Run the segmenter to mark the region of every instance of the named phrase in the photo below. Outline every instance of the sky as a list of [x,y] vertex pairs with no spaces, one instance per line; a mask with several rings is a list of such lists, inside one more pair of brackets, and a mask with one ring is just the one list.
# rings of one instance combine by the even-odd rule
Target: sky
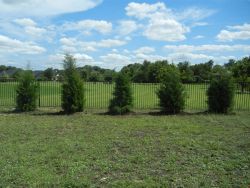
[[202,63],[212,59],[217,64],[224,64],[230,59],[238,59],[250,55],[250,0],[163,0],[159,1],[149,0],[65,0],[0,0],[0,64],[25,68],[28,64],[34,70],[43,70],[50,67],[61,69],[64,55],[70,52],[77,60],[77,66],[92,65],[118,70],[126,65],[134,63],[141,63],[145,60],[153,61],[166,59],[170,62],[176,64],[182,61],[188,61],[192,64]]

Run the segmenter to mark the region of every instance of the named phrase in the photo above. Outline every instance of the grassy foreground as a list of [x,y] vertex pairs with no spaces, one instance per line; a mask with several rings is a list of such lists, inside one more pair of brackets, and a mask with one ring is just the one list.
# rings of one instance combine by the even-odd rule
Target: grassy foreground
[[181,187],[248,187],[250,183],[250,112],[242,112],[235,115],[190,115],[168,116],[137,115],[121,117],[117,117],[101,115],[78,114],[69,116],[39,114],[12,114],[0,113],[0,187],[78,187],[91,186],[108,187],[112,186],[117,187],[150,187],[154,186]]

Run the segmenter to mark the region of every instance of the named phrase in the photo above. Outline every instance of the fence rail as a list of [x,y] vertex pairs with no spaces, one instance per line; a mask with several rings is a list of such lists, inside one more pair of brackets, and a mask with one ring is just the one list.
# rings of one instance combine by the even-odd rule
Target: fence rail
[[[84,84],[85,88],[86,104],[86,109],[107,109],[114,89],[114,84],[99,82],[88,82]],[[158,105],[159,101],[156,92],[159,87],[159,84],[151,83],[133,83],[132,88],[134,100],[134,109],[156,109],[160,107]],[[206,91],[209,85],[208,81],[203,83],[187,83],[183,84],[185,88],[186,97],[186,101],[185,110],[189,111],[190,110],[201,111],[207,109],[207,100]],[[39,89],[39,97],[37,102],[39,107],[61,107],[61,83],[54,81],[38,81]],[[0,106],[13,107],[15,106],[16,96],[16,90],[18,82],[14,80],[9,80],[7,81],[0,81]],[[236,90],[234,104],[234,110],[250,110],[250,82],[244,83],[236,83]]]

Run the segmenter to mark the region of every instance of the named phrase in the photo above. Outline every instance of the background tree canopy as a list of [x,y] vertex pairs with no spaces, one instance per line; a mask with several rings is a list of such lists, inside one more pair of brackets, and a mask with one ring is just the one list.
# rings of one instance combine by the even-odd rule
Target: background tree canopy
[[[172,64],[165,60],[158,61],[152,62],[145,60],[142,64],[138,63],[130,64],[123,67],[119,72],[126,74],[132,82],[139,83],[156,83],[160,82],[161,72],[162,70],[173,66],[179,69],[180,73],[180,78],[183,83],[190,82],[202,82],[213,79],[211,78],[224,73],[228,73],[233,76],[235,81],[242,82],[250,81],[250,57],[245,57],[239,60],[235,60],[231,59],[223,65],[215,64],[212,60],[202,63],[197,64],[193,64],[187,61],[181,62],[177,64]],[[77,69],[82,79],[88,82],[108,82],[110,83],[114,81],[116,77],[118,72],[114,70],[102,68],[97,66],[86,65],[82,67],[78,67]],[[45,69],[47,70],[41,71],[33,71],[36,79],[45,80],[63,80],[63,70],[61,70],[50,68]],[[22,69],[14,67],[8,66],[0,65],[0,78],[17,78],[22,70]],[[243,91],[245,86],[242,86]]]

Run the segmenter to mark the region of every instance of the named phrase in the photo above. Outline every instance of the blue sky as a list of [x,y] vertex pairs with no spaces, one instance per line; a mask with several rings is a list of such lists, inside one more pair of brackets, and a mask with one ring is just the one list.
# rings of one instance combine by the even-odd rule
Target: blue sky
[[49,67],[62,68],[62,61],[64,53],[72,53],[77,59],[78,66],[89,65],[97,65],[105,68],[118,69],[128,64],[136,62],[140,63],[146,59],[152,61],[166,59],[174,63],[181,61],[189,61],[193,64],[207,61],[213,59],[216,64],[222,64],[232,58],[237,59],[250,55],[250,0],[167,0],[163,1],[145,0],[132,1],[124,0],[24,0],[0,0],[0,64],[15,66],[25,68],[28,62],[32,69],[44,69]]

